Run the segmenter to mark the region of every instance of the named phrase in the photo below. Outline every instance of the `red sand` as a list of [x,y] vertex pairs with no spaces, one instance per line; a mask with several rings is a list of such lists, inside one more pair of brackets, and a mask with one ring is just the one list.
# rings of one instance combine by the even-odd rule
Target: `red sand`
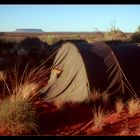
[[[104,125],[102,129],[103,130],[94,129],[92,120],[93,116],[90,106],[82,104],[80,105],[72,105],[66,106],[63,108],[59,110],[53,105],[49,104],[45,102],[38,102],[35,104],[37,113],[39,118],[39,124],[38,133],[34,132],[30,134],[22,134],[25,135],[31,135],[38,136],[36,135],[47,136],[75,136],[73,135],[82,136],[107,136],[105,135],[112,136],[117,136],[121,135],[125,136],[132,136],[130,135],[136,136],[140,135],[140,113],[139,113],[133,117],[130,117],[127,110],[125,108],[120,114],[114,113],[110,114],[106,120],[104,121]],[[0,134],[1,136],[4,135],[11,135],[6,133],[4,134]]]
[[[93,124],[92,120],[93,116],[91,109],[91,107],[86,105],[74,105],[68,106],[60,110],[57,110],[55,106],[49,104],[44,102],[39,102],[36,104],[36,108],[39,115],[39,122],[40,126],[38,130],[39,134],[42,135],[48,136],[52,135],[57,136],[61,135],[62,136],[70,136],[74,135],[85,136],[106,135],[140,135],[140,113],[134,116],[135,117],[130,117],[126,109],[124,109],[122,113],[118,114],[116,113],[112,113],[105,121],[102,130],[93,129]],[[34,135],[38,135],[36,134],[31,134]]]

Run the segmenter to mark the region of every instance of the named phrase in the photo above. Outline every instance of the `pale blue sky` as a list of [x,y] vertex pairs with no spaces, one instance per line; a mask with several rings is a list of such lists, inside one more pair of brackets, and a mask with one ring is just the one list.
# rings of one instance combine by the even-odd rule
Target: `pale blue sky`
[[110,27],[111,24],[113,24],[120,29],[125,32],[133,32],[137,30],[137,28],[140,24],[140,5],[0,5],[0,31],[14,31],[18,28],[37,28],[42,29],[42,30],[47,32],[58,31],[94,31],[97,29],[101,31],[107,31]]

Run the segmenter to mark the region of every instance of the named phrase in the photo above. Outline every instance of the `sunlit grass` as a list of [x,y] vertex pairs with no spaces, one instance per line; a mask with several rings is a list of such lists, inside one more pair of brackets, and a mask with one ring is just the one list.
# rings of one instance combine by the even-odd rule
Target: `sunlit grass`
[[93,123],[94,121],[93,129],[97,129],[102,130],[103,125],[104,127],[104,122],[106,118],[110,115],[110,112],[109,111],[105,111],[102,107],[101,109],[101,106],[97,107],[94,107],[93,112]]
[[38,93],[40,88],[45,84],[47,84],[48,78],[48,69],[46,69],[44,65],[40,65],[39,67],[28,70],[28,66],[27,65],[23,71],[22,75],[19,76],[19,70],[17,66],[16,66],[14,70],[10,70],[7,72],[10,83],[5,80],[4,81],[4,85],[9,93],[9,96],[5,96],[4,98],[0,100],[0,132],[5,134],[12,135],[20,135],[24,134],[29,133],[32,131],[37,131],[38,126],[37,121],[38,117],[35,110],[34,101],[37,100]]
[[136,98],[131,98],[127,103],[127,108],[130,115],[130,116],[134,116],[139,112],[140,106],[140,100],[138,98],[134,99]]
[[116,112],[119,114],[122,110],[124,106],[124,104],[121,99],[117,99],[116,101],[115,108]]
[[37,123],[37,117],[35,109],[33,105],[30,101],[26,100],[23,100],[22,93],[20,96],[15,94],[16,95],[12,94],[14,95],[7,97],[7,98],[2,100],[0,104],[0,132],[5,134],[12,135],[20,135],[24,133],[29,133],[34,130],[35,132],[38,126]]

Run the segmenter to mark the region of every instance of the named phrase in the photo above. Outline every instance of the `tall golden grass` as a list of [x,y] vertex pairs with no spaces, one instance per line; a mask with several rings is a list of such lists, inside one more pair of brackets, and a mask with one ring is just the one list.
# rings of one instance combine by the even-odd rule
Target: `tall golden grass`
[[37,117],[35,108],[31,102],[27,100],[23,100],[23,97],[21,93],[21,96],[14,94],[1,101],[0,106],[0,133],[7,135],[20,135],[24,134],[29,133],[34,130],[36,131],[37,127],[38,127],[37,122]]
[[0,133],[2,133],[12,135],[20,135],[24,134],[29,133],[32,131],[37,131],[38,126],[37,121],[38,117],[35,110],[34,101],[38,99],[37,97],[38,95],[39,89],[45,84],[47,84],[48,78],[48,74],[49,70],[45,68],[44,64],[30,70],[28,70],[28,64],[23,71],[22,75],[19,76],[19,70],[17,66],[12,70],[7,70],[7,76],[9,79],[10,83],[8,82],[3,78],[4,85],[8,92],[9,92],[9,96],[5,96],[5,98],[1,99],[0,102]]
[[131,98],[127,103],[127,108],[130,115],[130,116],[134,116],[139,112],[140,108],[140,102],[139,98]]

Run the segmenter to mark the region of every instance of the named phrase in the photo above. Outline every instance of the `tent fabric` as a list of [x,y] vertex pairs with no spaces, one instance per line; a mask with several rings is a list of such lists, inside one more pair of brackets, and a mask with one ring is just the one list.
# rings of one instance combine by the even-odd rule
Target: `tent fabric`
[[[122,95],[127,91],[128,93],[128,90],[131,94],[135,94],[135,92],[132,87],[124,73],[123,70],[120,65],[120,60],[111,47],[104,42],[99,42],[91,44],[88,43],[84,41],[68,41],[61,43],[58,48],[59,49],[55,57],[52,67],[52,69],[49,81],[47,87],[45,87],[43,93],[45,93],[45,95],[44,99],[48,101],[56,101],[56,100],[61,102],[78,102],[89,101],[92,93],[95,89],[101,91],[102,94],[105,90],[108,94],[117,96]],[[61,71],[59,74],[58,69]]]
[[[61,101],[62,100],[66,102],[68,101],[71,102],[79,102],[88,100],[89,89],[89,85],[85,68],[82,57],[81,56],[79,53],[79,50],[71,43],[69,42],[62,45],[56,56],[52,67],[52,71],[50,77],[46,91],[46,97],[45,97],[47,101],[50,101],[57,97],[57,100]],[[59,67],[62,71],[62,72],[60,76],[58,77],[57,75],[57,71],[53,70],[56,69]]]
[[130,44],[123,46],[125,45],[119,45],[121,46],[115,45],[114,45],[110,43],[109,45],[110,47],[113,51],[118,59],[119,62],[126,76],[129,80],[131,84],[134,88],[136,91],[140,91],[140,46],[139,48],[138,44]]

